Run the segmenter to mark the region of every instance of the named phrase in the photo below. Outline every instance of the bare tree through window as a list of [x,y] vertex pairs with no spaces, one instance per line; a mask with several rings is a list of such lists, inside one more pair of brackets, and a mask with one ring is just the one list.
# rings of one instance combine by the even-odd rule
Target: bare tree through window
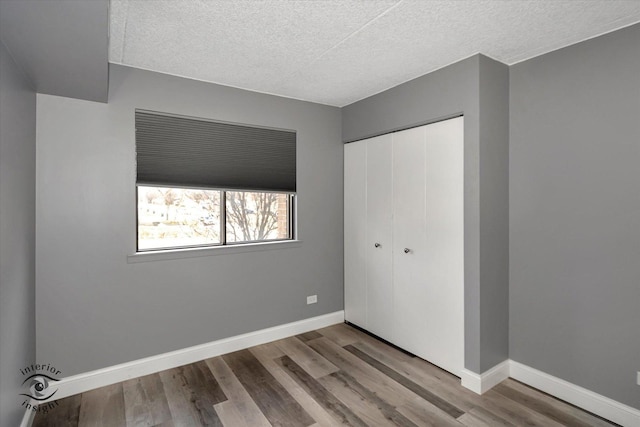
[[286,194],[278,193],[244,192],[226,192],[227,240],[232,242],[245,241],[259,241],[286,238],[288,234],[288,224],[282,221],[282,215],[288,211],[288,199]]

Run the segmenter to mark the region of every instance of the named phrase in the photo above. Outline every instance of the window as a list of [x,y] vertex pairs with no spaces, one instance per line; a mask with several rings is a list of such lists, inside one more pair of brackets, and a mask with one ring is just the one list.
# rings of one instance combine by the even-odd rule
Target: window
[[293,210],[295,199],[295,160],[296,132],[261,128],[169,115],[137,110],[136,115],[137,206],[137,251],[145,251],[241,244],[293,239]]
[[257,242],[285,240],[291,239],[291,217],[292,195],[285,193],[233,191],[145,186],[138,186],[138,251]]

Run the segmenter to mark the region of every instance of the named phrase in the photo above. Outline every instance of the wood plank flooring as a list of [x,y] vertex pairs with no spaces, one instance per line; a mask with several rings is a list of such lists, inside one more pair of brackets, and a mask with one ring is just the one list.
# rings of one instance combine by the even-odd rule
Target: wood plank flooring
[[458,378],[421,359],[398,350],[346,324],[341,324],[116,384],[59,400],[58,407],[36,415],[33,427],[86,426],[122,427],[145,426],[181,427],[214,426],[240,427],[373,426],[452,426],[483,427],[506,426],[609,426],[613,424],[511,379],[505,381],[481,396],[462,387]]

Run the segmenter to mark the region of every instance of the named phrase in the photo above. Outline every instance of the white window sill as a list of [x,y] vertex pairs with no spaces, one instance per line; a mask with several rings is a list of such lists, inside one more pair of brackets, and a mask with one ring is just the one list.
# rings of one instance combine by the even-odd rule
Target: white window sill
[[127,256],[127,263],[131,264],[135,263],[159,261],[212,256],[243,253],[270,250],[277,250],[302,247],[302,241],[298,240],[285,240],[287,241],[266,242],[230,245],[206,247],[178,249],[138,252]]

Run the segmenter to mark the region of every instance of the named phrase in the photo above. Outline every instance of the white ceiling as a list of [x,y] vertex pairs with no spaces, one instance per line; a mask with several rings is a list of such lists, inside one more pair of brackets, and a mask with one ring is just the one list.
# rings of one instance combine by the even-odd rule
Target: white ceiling
[[484,54],[509,65],[640,21],[640,0],[454,0],[440,1],[418,0],[246,0],[111,0],[110,37],[110,62],[261,92],[337,106],[344,106],[477,53]]

